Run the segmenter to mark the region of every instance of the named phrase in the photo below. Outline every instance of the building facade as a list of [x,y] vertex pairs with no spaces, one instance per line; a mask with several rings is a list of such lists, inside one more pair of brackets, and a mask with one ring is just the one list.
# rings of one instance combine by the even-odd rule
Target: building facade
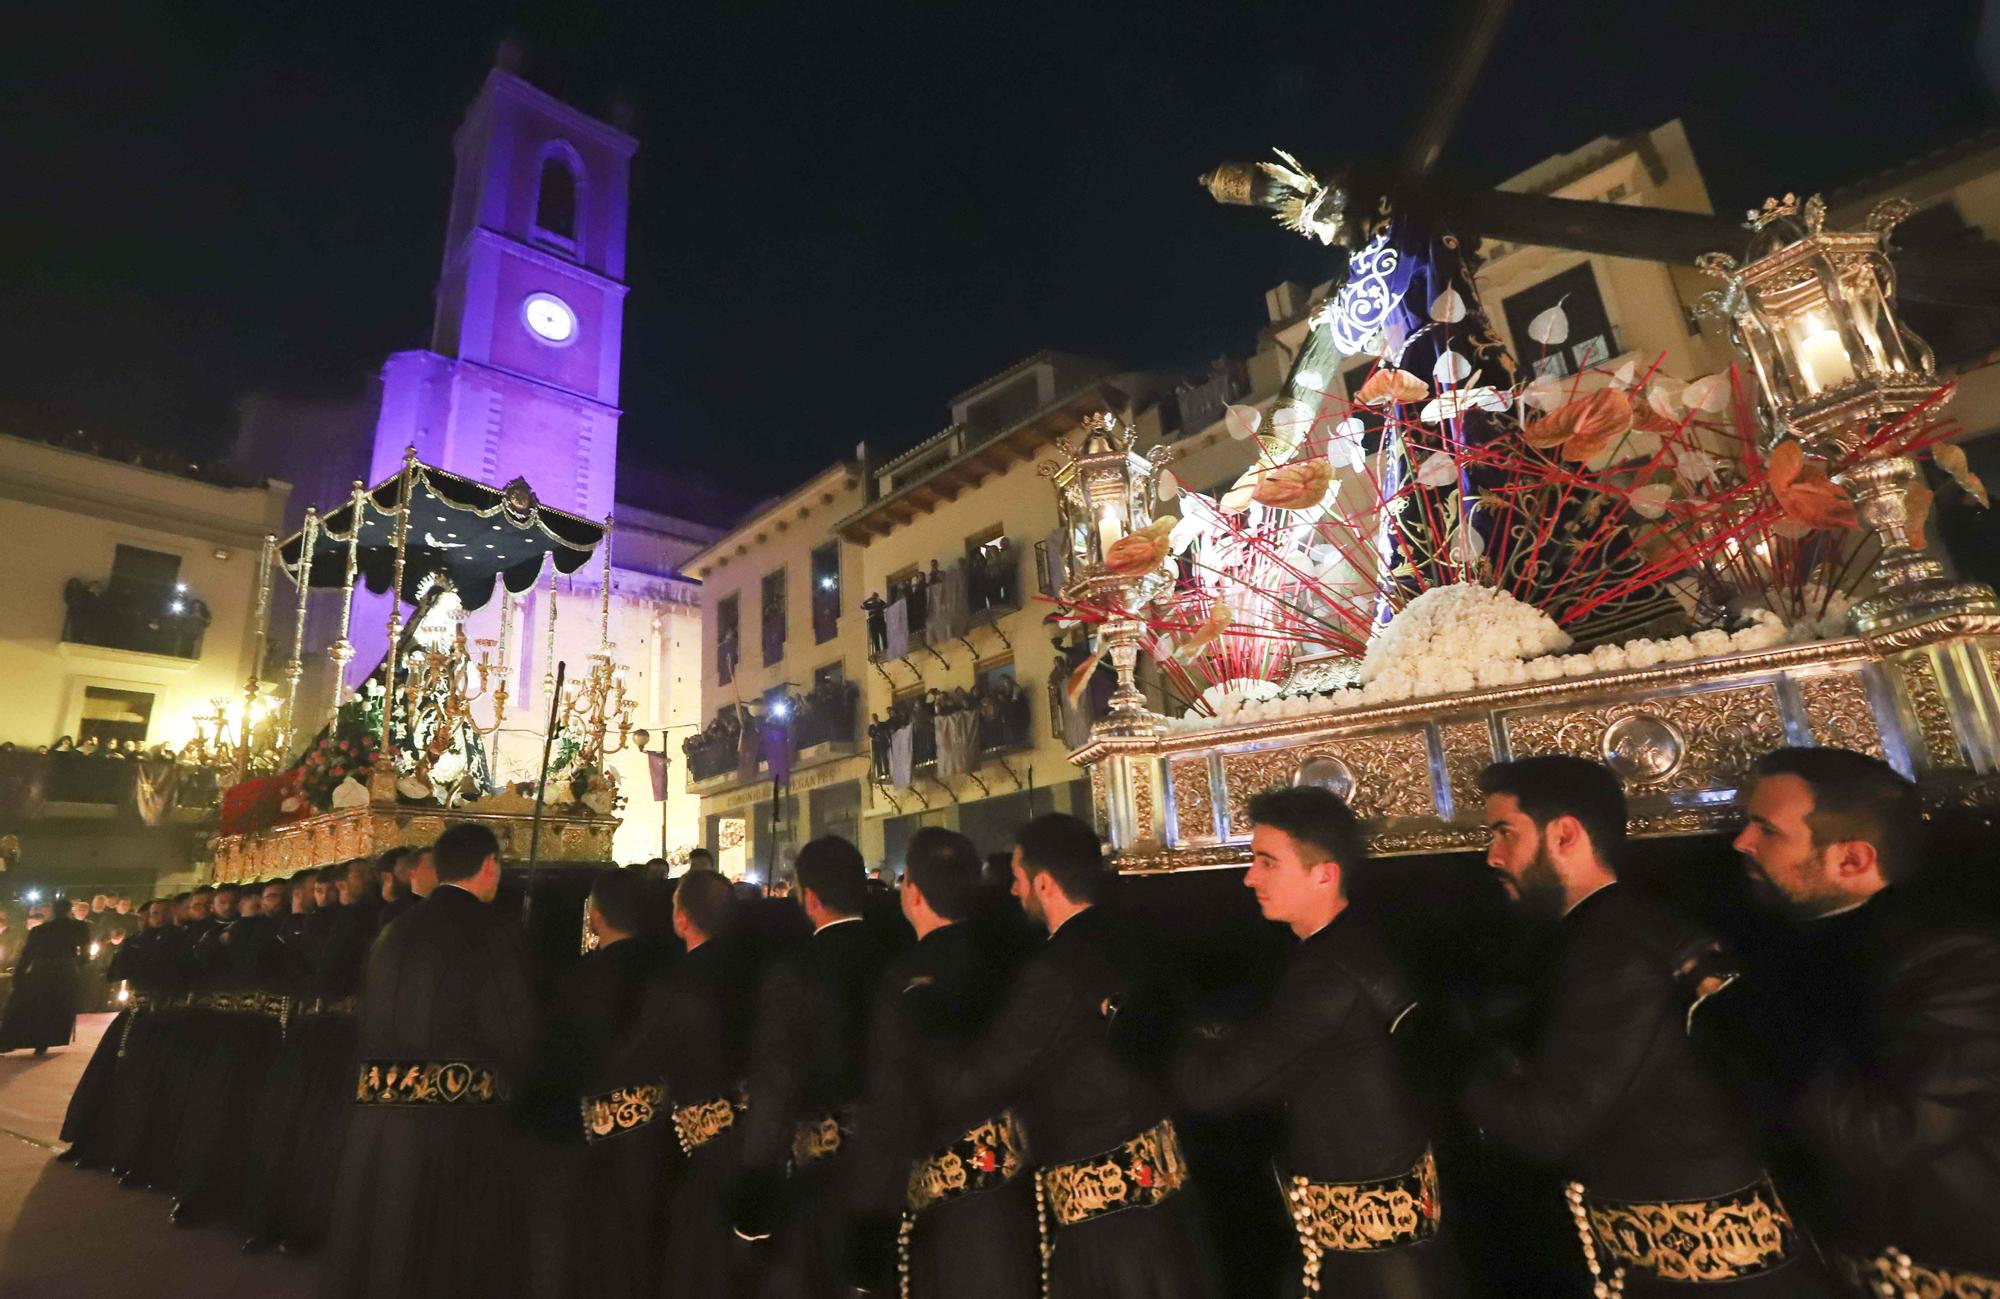
[[0,832],[20,837],[25,872],[57,871],[59,879],[143,889],[157,876],[187,868],[195,823],[213,814],[213,789],[174,800],[176,807],[156,816],[135,791],[136,763],[93,760],[52,765],[37,752],[46,747],[184,749],[200,736],[213,743],[219,713],[235,733],[255,657],[256,575],[263,538],[283,527],[288,485],[222,486],[14,437],[0,436],[0,533],[7,541],[8,561],[0,570],[0,740],[9,745]]
[[687,563],[687,572],[701,582],[700,728],[672,733],[670,750],[687,790],[700,799],[701,841],[717,852],[719,867],[733,877],[765,880],[787,868],[800,843],[824,833],[859,839],[868,761],[860,702],[869,670],[861,551],[835,531],[835,525],[862,505],[867,490],[866,447],[753,512]]

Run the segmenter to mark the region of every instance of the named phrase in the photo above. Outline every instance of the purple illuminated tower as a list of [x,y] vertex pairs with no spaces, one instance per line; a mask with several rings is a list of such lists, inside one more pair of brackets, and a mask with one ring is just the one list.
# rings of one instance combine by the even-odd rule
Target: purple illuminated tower
[[422,461],[494,485],[524,476],[545,503],[598,519],[612,511],[615,478],[629,166],[637,141],[495,67],[454,138],[456,166],[430,350],[396,353],[386,363],[367,481],[378,482],[399,468],[405,446],[415,445]]

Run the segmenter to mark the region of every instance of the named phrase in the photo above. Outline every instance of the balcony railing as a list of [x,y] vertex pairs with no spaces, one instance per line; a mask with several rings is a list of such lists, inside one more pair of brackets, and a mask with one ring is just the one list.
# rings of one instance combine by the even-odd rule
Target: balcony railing
[[173,755],[156,750],[150,753],[115,756],[64,749],[40,752],[0,746],[0,823],[23,823],[55,816],[123,816],[153,826],[214,810],[218,797],[218,773],[215,767],[181,762]]
[[64,590],[66,610],[62,636],[64,642],[186,659],[198,659],[211,613],[204,602],[181,587],[167,588],[112,579],[108,584],[72,577]]
[[788,761],[824,745],[851,746],[857,742],[858,687],[848,682],[830,682],[784,697],[782,712],[775,716],[769,702],[758,712],[746,707],[721,713],[702,732],[682,743],[690,783],[699,783],[730,774],[753,775],[769,769],[775,745]]

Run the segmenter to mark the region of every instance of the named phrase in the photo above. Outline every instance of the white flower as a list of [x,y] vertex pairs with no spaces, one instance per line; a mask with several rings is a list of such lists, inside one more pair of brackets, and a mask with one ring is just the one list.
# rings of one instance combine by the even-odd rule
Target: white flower
[[1456,482],[1459,474],[1457,462],[1448,451],[1440,450],[1431,453],[1418,467],[1416,478],[1420,484],[1433,488],[1442,488]]
[[1677,475],[1690,483],[1700,483],[1713,480],[1724,463],[1719,457],[1696,448],[1679,448],[1674,453],[1674,468]]
[[1697,631],[1690,640],[1696,657],[1706,657],[1730,652],[1730,641],[1729,634],[1721,629],[1712,628]]

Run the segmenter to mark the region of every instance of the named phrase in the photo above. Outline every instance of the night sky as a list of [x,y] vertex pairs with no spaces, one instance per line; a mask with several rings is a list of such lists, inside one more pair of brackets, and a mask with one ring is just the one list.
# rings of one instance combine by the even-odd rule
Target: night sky
[[[11,14],[0,79],[8,120],[0,136],[0,430],[39,435],[74,429],[215,455],[234,435],[234,400],[246,391],[353,392],[390,351],[425,345],[450,177],[449,139],[503,36],[525,49],[524,76],[600,115],[620,96],[637,112],[621,454],[633,465],[694,467],[754,497],[785,487],[862,439],[894,452],[942,428],[949,396],[1042,346],[1099,352],[1136,367],[1187,365],[1250,349],[1270,284],[1325,278],[1325,255],[1254,213],[1214,207],[1194,181],[1214,161],[1288,147],[1326,171],[1349,155],[1387,153],[1422,96],[1455,6],[1423,0],[1392,4],[1138,6],[640,5],[44,5]],[[1720,211],[1735,211],[1773,192],[1835,187],[1987,126],[1996,110],[1973,61],[1977,2],[1520,0],[1447,155],[1445,171],[1486,184],[1589,140],[1684,118]]]

